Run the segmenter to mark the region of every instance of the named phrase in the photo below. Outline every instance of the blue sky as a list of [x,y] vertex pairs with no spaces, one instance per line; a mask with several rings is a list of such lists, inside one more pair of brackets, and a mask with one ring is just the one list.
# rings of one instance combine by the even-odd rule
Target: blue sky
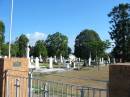
[[[98,33],[102,40],[110,39],[110,37],[108,33],[110,25],[109,23],[109,19],[107,15],[115,5],[117,5],[120,3],[130,3],[130,1],[128,0],[14,0],[14,9],[13,20],[12,37],[12,41],[13,41],[19,36],[22,34],[26,34],[29,38],[30,40],[30,44],[34,44],[35,41],[39,39],[44,39],[46,38],[48,34],[52,34],[56,32],[60,32],[65,35],[68,36],[69,40],[69,46],[73,49],[74,42],[75,38],[82,30],[87,29],[92,29],[96,31]],[[10,16],[11,0],[0,0],[0,19],[4,22],[6,27],[5,36],[6,41],[9,41],[9,34]]]

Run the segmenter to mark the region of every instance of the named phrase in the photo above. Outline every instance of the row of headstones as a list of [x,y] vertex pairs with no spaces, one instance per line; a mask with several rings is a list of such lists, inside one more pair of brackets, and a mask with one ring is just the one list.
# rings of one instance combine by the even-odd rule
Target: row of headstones
[[[32,57],[30,58],[29,59],[29,68],[30,68],[40,69],[41,68],[39,63],[41,59],[40,60],[37,56],[35,59]],[[49,59],[49,68],[52,69],[53,67],[53,60],[51,56]],[[36,61],[34,61],[34,60],[35,60]],[[35,65],[34,63],[35,62]],[[33,64],[34,64],[34,65],[33,66]]]
[[[116,63],[115,58],[111,59],[110,58],[109,56],[107,60],[103,60],[105,59],[103,57],[99,59],[99,63],[100,65],[111,64],[113,62],[114,65]],[[92,64],[91,65],[92,59],[90,56],[88,60],[88,65],[91,66]]]
[[[36,68],[36,69],[39,69],[40,68],[39,62],[40,62],[40,60],[43,60],[37,57],[35,59],[33,57],[29,58],[30,61],[29,61],[29,68]],[[72,61],[72,60],[69,60],[69,63],[68,64],[65,63],[67,61],[64,59],[64,57],[61,56],[60,58],[60,63],[62,63],[64,65],[65,68],[70,68],[73,63],[73,68],[76,68],[76,66],[75,63],[77,63],[74,60]],[[51,57],[47,59],[49,60],[49,69],[52,69],[53,68],[53,62],[55,62],[58,63],[56,56],[54,56],[54,58],[53,57]],[[34,64],[34,62],[35,62],[35,66],[31,64]],[[80,61],[80,58],[78,59]],[[35,60],[35,61],[34,61]]]

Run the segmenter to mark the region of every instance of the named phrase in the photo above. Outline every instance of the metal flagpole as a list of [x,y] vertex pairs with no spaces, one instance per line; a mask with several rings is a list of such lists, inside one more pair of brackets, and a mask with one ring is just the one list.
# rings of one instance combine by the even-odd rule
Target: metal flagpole
[[10,37],[9,44],[9,55],[8,55],[10,59],[11,55],[11,38],[12,26],[13,13],[13,0],[12,0],[11,9],[11,15],[10,19],[11,19],[10,25],[10,29],[9,36]]

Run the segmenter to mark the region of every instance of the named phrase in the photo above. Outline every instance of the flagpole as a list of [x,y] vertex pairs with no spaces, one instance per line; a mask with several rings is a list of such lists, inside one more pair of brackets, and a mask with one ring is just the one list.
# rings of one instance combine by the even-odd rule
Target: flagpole
[[12,29],[12,25],[13,13],[13,0],[12,0],[11,5],[11,14],[10,19],[11,19],[10,23],[10,27],[9,38],[10,38],[9,41],[9,55],[8,55],[10,59],[11,55],[11,37]]

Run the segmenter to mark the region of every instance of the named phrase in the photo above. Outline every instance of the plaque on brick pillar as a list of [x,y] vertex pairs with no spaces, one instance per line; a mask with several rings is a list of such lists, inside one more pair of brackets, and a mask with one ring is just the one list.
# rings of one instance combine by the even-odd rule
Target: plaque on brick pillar
[[109,97],[130,97],[130,63],[118,63],[120,64],[110,65],[109,70]]
[[28,97],[28,79],[27,81],[28,75],[28,59],[26,58],[1,58],[0,61],[0,76],[1,74],[0,83],[0,97],[17,97],[18,94],[19,96],[20,97]]

